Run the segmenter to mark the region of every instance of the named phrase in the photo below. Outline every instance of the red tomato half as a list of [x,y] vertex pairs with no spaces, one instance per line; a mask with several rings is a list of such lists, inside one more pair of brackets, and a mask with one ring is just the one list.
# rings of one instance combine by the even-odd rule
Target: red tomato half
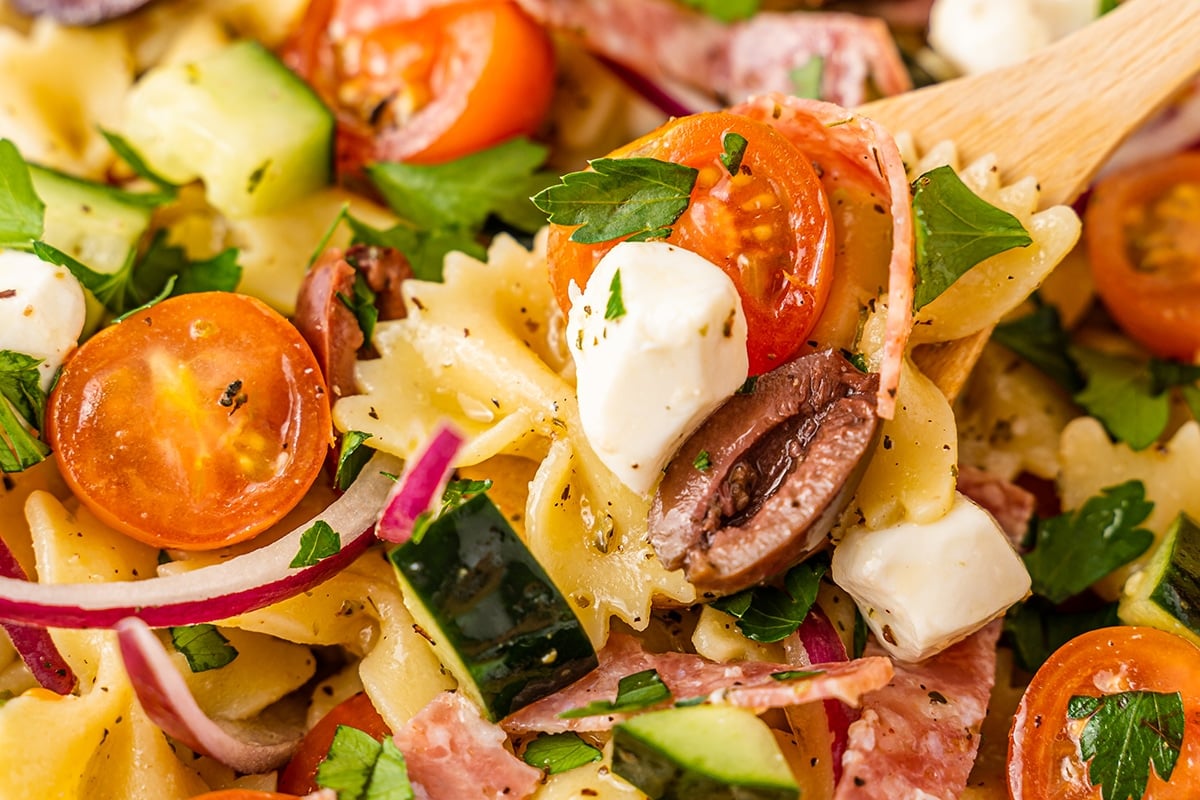
[[1138,690],[1181,694],[1185,718],[1182,747],[1168,783],[1152,770],[1143,800],[1192,800],[1200,796],[1200,649],[1181,637],[1147,627],[1115,627],[1093,631],[1077,637],[1056,651],[1034,676],[1019,705],[1011,728],[1008,761],[1009,792],[1013,800],[1101,800],[1101,788],[1092,785],[1080,753],[1081,720],[1068,719],[1067,709],[1070,698],[1077,695],[1098,696]]
[[1085,236],[1097,290],[1113,318],[1129,336],[1159,356],[1192,362],[1200,352],[1200,159],[1200,152],[1191,151],[1128,169],[1099,182],[1090,198],[1085,216]]
[[279,790],[303,795],[317,790],[316,775],[318,768],[327,755],[338,725],[346,725],[364,731],[379,741],[390,734],[390,730],[365,693],[360,692],[337,705],[318,722],[305,736],[298,750],[280,774],[278,785]]
[[[285,54],[288,63],[305,77],[338,115],[338,171],[352,174],[373,161],[438,163],[458,158],[515,136],[533,133],[542,123],[554,90],[554,53],[549,35],[511,0],[476,0],[431,6],[418,16],[397,19],[388,15],[388,8],[370,0],[314,0]],[[369,20],[373,26],[363,30],[360,20]]]
[[[833,267],[831,215],[823,188],[807,157],[790,141],[768,125],[729,112],[713,112],[675,119],[648,135],[612,153],[610,157],[650,157],[694,167],[700,171],[687,208],[673,226],[668,241],[699,254],[721,268],[732,279],[740,295],[748,325],[748,350],[751,376],[768,371],[797,355],[819,316],[828,294]],[[562,308],[569,308],[568,287],[573,280],[582,288],[599,261],[617,241],[591,245],[569,241],[574,228],[552,224],[549,243],[550,279]],[[748,141],[740,167],[734,175],[721,163],[726,133],[738,133]]]
[[330,407],[321,372],[309,347],[287,320],[255,298],[227,292],[209,292],[172,297],[100,331],[70,355],[47,405],[47,432],[62,474],[76,495],[105,523],[155,547],[210,549],[246,540],[276,522],[301,499],[319,473],[331,439]]

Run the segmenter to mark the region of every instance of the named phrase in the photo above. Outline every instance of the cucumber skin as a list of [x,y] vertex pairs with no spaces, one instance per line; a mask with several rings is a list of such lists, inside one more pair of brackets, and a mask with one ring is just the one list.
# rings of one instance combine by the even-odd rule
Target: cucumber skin
[[732,785],[699,773],[675,762],[670,756],[618,725],[613,730],[613,769],[615,773],[647,795],[652,800],[761,800],[799,800],[799,789],[766,785]]
[[1149,595],[1151,600],[1194,633],[1200,635],[1200,528],[1189,516],[1181,515],[1176,522],[1177,528],[1173,533],[1170,556],[1162,575]]
[[595,650],[567,602],[487,495],[479,495],[434,522],[419,542],[410,541],[392,551],[389,557],[403,580],[406,602],[420,602],[441,630],[428,632],[436,639],[443,639],[460,658],[468,674],[455,676],[474,682],[489,718],[498,719],[573,682],[598,666]]

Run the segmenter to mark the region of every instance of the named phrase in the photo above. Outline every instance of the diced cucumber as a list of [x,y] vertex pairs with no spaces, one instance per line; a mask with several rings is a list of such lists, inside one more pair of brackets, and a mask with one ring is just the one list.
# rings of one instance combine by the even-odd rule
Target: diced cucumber
[[615,772],[654,800],[798,800],[799,788],[769,727],[750,711],[732,706],[696,705],[643,713],[615,726],[613,732],[613,767]]
[[1131,625],[1144,625],[1181,635],[1200,646],[1200,525],[1182,512],[1168,529],[1142,570],[1135,573],[1126,581],[1118,609],[1120,620]]
[[123,135],[152,170],[171,182],[186,183],[198,178],[204,180],[210,204],[233,218],[251,216],[279,208],[330,182],[334,117],[308,85],[260,44],[245,39],[195,62],[153,68],[138,82],[128,96]]
[[390,555],[409,611],[427,635],[441,661],[489,717],[495,720],[563,687],[595,668],[598,663],[595,650],[570,606],[486,494],[475,497],[434,521],[420,538],[397,547]]

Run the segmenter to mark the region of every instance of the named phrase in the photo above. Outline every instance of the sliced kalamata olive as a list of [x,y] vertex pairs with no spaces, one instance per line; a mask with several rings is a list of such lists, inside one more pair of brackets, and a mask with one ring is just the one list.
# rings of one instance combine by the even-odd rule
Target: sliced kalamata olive
[[785,570],[822,545],[832,525],[853,494],[879,430],[876,403],[879,375],[862,373],[836,351],[811,353],[760,377],[750,392],[733,396],[688,439],[668,465],[650,511],[650,539],[661,561],[670,569],[683,568],[689,580],[702,592],[728,595]]
[[65,25],[80,26],[93,25],[123,16],[133,12],[148,4],[152,0],[12,0],[12,4],[20,13],[31,16],[48,16]]

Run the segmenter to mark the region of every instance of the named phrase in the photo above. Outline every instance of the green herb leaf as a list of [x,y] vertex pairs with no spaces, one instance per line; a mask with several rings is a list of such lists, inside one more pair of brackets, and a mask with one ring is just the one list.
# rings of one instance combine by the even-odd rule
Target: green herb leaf
[[174,197],[177,193],[178,185],[164,178],[149,167],[141,156],[125,138],[114,132],[101,129],[100,132],[113,150],[137,175],[157,185],[162,191],[164,202]]
[[43,360],[9,350],[0,350],[0,470],[6,473],[22,471],[45,459],[50,452],[49,447],[32,432],[42,427],[47,394],[40,387],[40,372],[37,367]]
[[807,679],[824,674],[824,670],[788,670],[769,674],[773,680],[784,682],[787,681]]
[[1032,580],[1032,590],[1056,604],[1081,592],[1096,581],[1145,552],[1154,541],[1153,533],[1137,526],[1148,517],[1154,505],[1146,500],[1144,486],[1140,481],[1133,480],[1102,490],[1101,494],[1087,500],[1079,510],[1038,521],[1034,548],[1023,557]]
[[801,563],[789,570],[784,579],[785,589],[769,586],[755,587],[715,601],[710,605],[735,617],[739,628],[746,637],[756,641],[767,643],[780,641],[792,633],[801,625],[815,601],[820,582],[828,567],[827,561],[815,558]]
[[670,227],[687,208],[698,173],[694,168],[650,158],[603,158],[589,162],[593,170],[570,173],[562,177],[562,183],[551,187],[533,197],[534,204],[547,213],[551,223],[580,226],[570,236],[571,241],[588,244],[608,241],[643,232]]
[[1028,246],[1033,241],[1016,217],[986,202],[973,193],[949,166],[942,166],[923,174],[914,183],[912,200],[915,220],[916,267],[917,279],[914,298],[914,310],[918,310],[936,298],[966,272],[985,259],[1013,248]]
[[1157,359],[1151,359],[1149,366],[1153,392],[1165,392],[1172,388],[1178,388],[1193,417],[1200,421],[1200,388],[1197,384],[1200,379],[1200,365],[1195,365]]
[[1016,319],[998,324],[991,335],[993,339],[1016,353],[1072,393],[1079,392],[1085,383],[1069,353],[1070,340],[1056,308],[1039,300],[1035,294],[1036,309],[1031,313]]
[[1155,393],[1149,369],[1143,361],[1122,356],[1109,355],[1081,347],[1074,347],[1069,351],[1085,377],[1085,388],[1075,395],[1075,400],[1092,416],[1098,419],[1115,439],[1127,443],[1133,450],[1141,450],[1155,443],[1166,428],[1170,415],[1170,399],[1165,393]]
[[362,469],[374,453],[374,449],[362,445],[373,435],[362,431],[350,430],[343,435],[339,452],[335,477],[336,486],[341,491],[346,491],[360,473]]
[[402,222],[388,229],[377,229],[352,216],[348,216],[347,221],[353,232],[353,243],[395,248],[408,258],[415,277],[421,280],[440,282],[442,278],[443,264],[446,254],[453,251],[459,251],[481,260],[486,259],[486,250],[477,240],[474,232],[464,228],[455,227],[426,230],[418,229],[410,223]]
[[[507,221],[535,220],[533,228],[523,228],[531,232],[544,223],[528,199],[534,187],[534,174],[545,160],[547,148],[522,138],[514,138],[494,147],[438,165],[421,165],[398,163],[378,163],[367,168],[368,175],[387,203],[400,217],[423,229],[458,228],[478,230],[491,213],[502,213]],[[517,211],[516,206],[525,206],[526,212]],[[540,176],[536,180],[545,183],[546,179]]]
[[390,736],[380,742],[361,730],[345,725],[338,725],[327,755],[318,768],[315,781],[319,787],[335,790],[338,800],[410,800],[414,797],[404,757]]
[[1121,624],[1117,614],[1117,603],[1109,603],[1097,609],[1073,612],[1061,612],[1043,598],[1034,597],[1011,608],[1005,617],[1004,632],[1008,641],[1012,646],[1017,664],[1031,673],[1036,671],[1057,649],[1076,636],[1092,630]]
[[464,480],[449,480],[443,493],[440,506],[436,509],[425,511],[414,520],[411,536],[413,541],[418,542],[422,540],[430,525],[441,517],[457,508],[476,496],[489,490],[494,483],[489,479],[477,480]]
[[1068,716],[1073,719],[1088,719],[1080,736],[1080,755],[1085,762],[1089,762],[1088,777],[1092,785],[1100,787],[1103,800],[1140,800],[1144,797],[1152,766],[1163,782],[1170,779],[1183,743],[1185,717],[1181,694],[1144,691],[1128,691],[1099,697],[1074,696],[1068,702]]
[[348,297],[340,293],[337,294],[338,299],[354,315],[366,341],[370,341],[379,315],[379,310],[376,304],[376,294],[371,288],[363,272],[356,270],[355,278],[353,286],[353,296]]
[[730,175],[738,174],[748,143],[745,137],[735,132],[726,132],[722,138],[723,152],[719,155],[719,159]]
[[168,278],[166,283],[157,295],[148,299],[139,306],[131,308],[113,319],[114,323],[121,322],[133,314],[151,307],[171,295],[177,280],[177,276],[172,275]]
[[328,247],[339,226],[349,218],[349,203],[343,203],[338,212],[329,225],[311,254],[307,263],[307,268],[311,269],[313,265],[317,262]]
[[599,749],[584,742],[578,734],[573,732],[564,732],[556,734],[540,735],[528,744],[523,754],[523,760],[530,765],[545,770],[549,775],[557,774],[603,759],[603,754]]
[[613,274],[609,289],[609,293],[604,316],[605,320],[614,320],[623,317],[626,313],[623,301],[620,270],[618,268]]
[[641,710],[657,705],[671,699],[671,693],[655,670],[650,669],[621,678],[618,684],[617,697],[612,701],[595,701],[583,707],[559,713],[558,718],[569,719]]
[[700,471],[706,471],[711,468],[711,458],[709,452],[706,450],[701,450],[696,456],[693,461],[693,466]]
[[819,100],[821,96],[824,68],[824,59],[820,56],[814,55],[804,64],[790,71],[789,76],[792,86],[792,93],[798,97]]
[[746,19],[757,13],[760,7],[760,0],[684,0],[685,4],[703,12],[723,22],[728,23]]
[[0,248],[10,248],[28,250],[32,241],[39,238],[43,234],[45,206],[34,190],[29,168],[14,144],[9,139],[0,139]]
[[238,657],[238,652],[213,624],[198,624],[197,625],[170,627],[170,634],[175,648],[184,656],[191,671],[197,673],[224,667]]
[[322,520],[317,520],[313,525],[302,533],[298,552],[289,565],[292,568],[308,567],[314,565],[323,559],[336,554],[340,551],[341,547],[340,535],[329,524]]
[[741,387],[737,390],[736,394],[750,394],[754,391],[758,378],[757,376],[749,376],[744,382]]

